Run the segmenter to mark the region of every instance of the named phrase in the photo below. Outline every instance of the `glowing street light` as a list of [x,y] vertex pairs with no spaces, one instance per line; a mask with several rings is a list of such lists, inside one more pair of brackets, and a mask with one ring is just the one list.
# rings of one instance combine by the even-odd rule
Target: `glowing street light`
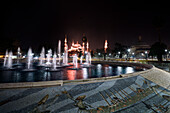
[[168,55],[167,54],[168,50],[166,49],[165,48],[166,56],[166,62],[167,60]]
[[127,53],[128,51],[127,56],[127,60],[128,58],[130,53],[130,49],[127,49]]
[[148,57],[148,51],[145,51],[146,57],[146,61]]
[[130,53],[130,49],[126,50]]

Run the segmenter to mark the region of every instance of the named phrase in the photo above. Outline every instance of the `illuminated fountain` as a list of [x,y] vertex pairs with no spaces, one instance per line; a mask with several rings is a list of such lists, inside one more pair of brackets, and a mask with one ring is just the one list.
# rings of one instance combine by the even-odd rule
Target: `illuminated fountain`
[[67,68],[73,70],[78,70],[82,68],[78,68],[78,57],[76,53],[73,57],[73,68]]
[[73,57],[73,62],[74,68],[77,68],[78,64],[77,66],[77,55],[76,53]]
[[5,55],[3,66],[6,67],[7,60],[8,54],[8,50],[6,50]]
[[29,71],[27,72],[31,71],[35,71],[36,70],[32,68],[32,66],[33,62],[32,64],[33,56],[32,49],[30,47],[27,54],[27,69],[22,70],[25,71]]
[[61,40],[59,40],[58,45],[58,57],[59,55],[58,59],[59,57],[58,64],[60,67],[61,63]]
[[[20,63],[18,60],[19,58],[21,59],[20,48],[18,48],[16,56],[16,60],[13,56],[12,52],[6,51],[4,58],[3,66],[0,67],[0,75],[8,76],[9,75],[10,76],[6,78],[11,78],[17,76],[14,82],[20,82],[20,77],[22,82],[23,81],[29,81],[34,82],[34,81],[55,80],[59,80],[63,79],[64,80],[68,79],[69,81],[70,77],[72,80],[77,79],[81,79],[92,78],[110,76],[114,75],[112,68],[107,65],[101,63],[102,65],[99,64],[94,62],[94,66],[91,62],[92,58],[91,57],[91,52],[89,48],[89,43],[87,42],[83,42],[82,47],[78,42],[75,44],[73,43],[70,49],[68,49],[67,40],[66,36],[65,38],[64,49],[64,53],[62,56],[61,51],[61,42],[59,39],[57,47],[58,45],[57,51],[52,52],[52,49],[49,49],[46,54],[44,46],[43,46],[40,54],[39,59],[38,61],[37,56],[33,58],[33,53],[31,48],[29,48],[27,55],[23,55],[22,63],[20,59]],[[123,67],[121,71],[120,69],[120,73],[116,73],[116,75],[122,74],[124,72],[128,73],[129,72],[131,73],[135,71],[130,68],[128,68],[125,72]],[[72,63],[68,63],[68,53],[73,59],[73,66]],[[104,48],[106,54],[107,44],[107,39],[105,42]],[[15,64],[11,61],[15,59],[16,63],[19,63],[22,65]],[[80,60],[80,64],[77,57],[81,55]],[[84,55],[79,54],[81,53],[82,51]],[[62,71],[61,73],[57,71]],[[5,72],[5,71],[9,71],[10,72]],[[61,58],[63,55],[63,59]],[[36,71],[35,73],[32,71]],[[31,75],[31,79],[30,81],[30,77]],[[119,67],[118,70],[119,72]]]
[[83,64],[88,65],[89,65],[89,54],[87,52],[86,57],[86,62]]
[[55,52],[54,51],[53,60],[53,69],[55,70],[57,66],[56,65],[56,60],[57,56]]
[[27,56],[28,58],[28,63],[27,67],[29,67],[26,69],[30,69],[31,67],[32,59],[33,57],[32,50],[33,49],[29,48]]
[[11,50],[8,55],[8,60],[6,68],[7,66],[7,69],[12,69],[12,56],[13,54]]
[[40,66],[44,66],[45,53],[45,48],[43,46],[40,54],[40,60],[39,64]]
[[47,67],[51,66],[51,61],[52,51],[53,50],[49,49],[47,55],[46,53],[47,58],[46,65]]
[[89,51],[86,55],[86,61],[83,65],[83,67],[91,67],[92,66],[91,63],[91,55]]
[[20,47],[18,47],[17,52],[17,64],[19,64],[19,60],[21,56],[21,51]]
[[48,70],[51,71],[55,71],[53,72],[58,71],[60,70],[58,69],[57,68],[57,56],[56,52],[54,52],[52,64],[52,68]]
[[91,54],[89,52],[89,65],[91,65]]
[[69,66],[68,63],[68,49],[67,40],[67,36],[65,34],[65,44],[64,51],[63,62],[63,66]]
[[83,56],[81,56],[80,60],[80,64],[84,63],[83,62]]

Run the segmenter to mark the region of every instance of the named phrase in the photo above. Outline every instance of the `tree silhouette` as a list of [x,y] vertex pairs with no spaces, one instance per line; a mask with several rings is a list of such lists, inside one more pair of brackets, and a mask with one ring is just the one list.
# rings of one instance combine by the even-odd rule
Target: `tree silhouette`
[[162,62],[162,55],[166,54],[165,53],[165,49],[167,48],[167,44],[166,46],[165,44],[160,42],[155,42],[157,43],[154,43],[151,47],[149,55],[153,56],[157,56],[159,62]]
[[126,53],[127,46],[123,45],[119,43],[115,43],[114,52],[116,55],[119,51],[120,52],[120,56],[118,57],[122,58],[122,56],[125,52]]

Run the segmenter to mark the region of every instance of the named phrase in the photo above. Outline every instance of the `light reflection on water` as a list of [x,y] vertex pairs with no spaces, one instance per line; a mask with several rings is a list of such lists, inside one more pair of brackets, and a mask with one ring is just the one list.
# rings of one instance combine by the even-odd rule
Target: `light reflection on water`
[[83,75],[83,79],[87,79],[88,77],[88,72],[87,68],[82,68],[83,73],[82,71]]
[[[59,80],[72,80],[79,79],[96,78],[108,76],[114,76],[122,74],[131,73],[138,71],[131,67],[130,67],[105,65],[97,64],[92,67],[86,68],[82,68],[78,70],[72,70],[67,68],[72,68],[73,66],[65,68],[62,69],[62,71],[56,72],[51,72],[42,70],[34,71],[36,72],[31,72],[13,71],[0,71],[0,83],[7,82],[24,82],[41,81]],[[77,66],[80,67],[80,66],[81,65]]]
[[133,73],[134,72],[134,68],[130,67],[126,67],[125,71],[127,72],[125,73]]

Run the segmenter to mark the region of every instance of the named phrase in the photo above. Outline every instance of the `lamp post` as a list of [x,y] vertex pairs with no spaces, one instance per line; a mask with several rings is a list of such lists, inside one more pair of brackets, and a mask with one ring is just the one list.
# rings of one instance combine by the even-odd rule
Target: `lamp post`
[[127,61],[128,59],[130,55],[129,56],[130,52],[130,49],[127,49],[128,54],[127,55]]
[[166,48],[165,50],[165,54],[166,52],[165,56],[166,62],[167,60],[167,54],[168,50]]
[[121,52],[119,50],[118,52],[118,58],[120,58],[120,56]]
[[146,61],[148,58],[148,53],[149,52],[145,51]]
[[134,61],[135,58],[135,53],[133,51],[132,55]]

